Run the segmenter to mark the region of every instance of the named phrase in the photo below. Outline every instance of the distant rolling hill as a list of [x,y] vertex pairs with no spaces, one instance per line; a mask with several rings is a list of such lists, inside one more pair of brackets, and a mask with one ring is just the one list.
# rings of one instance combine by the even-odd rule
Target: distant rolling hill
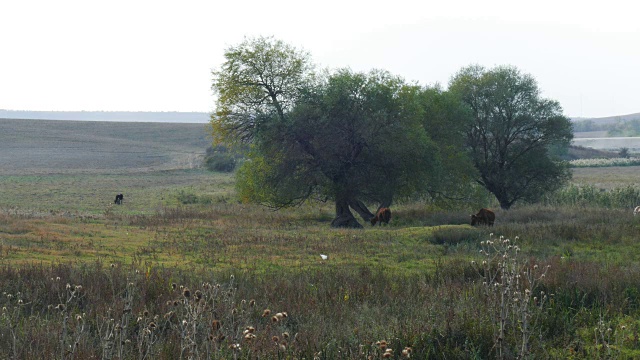
[[633,114],[613,116],[596,118],[572,118],[571,120],[575,122],[580,121],[592,121],[597,124],[600,125],[612,124],[621,121],[623,122],[636,120],[640,120],[640,113],[633,113]]
[[51,120],[101,121],[132,122],[158,122],[181,123],[207,123],[209,120],[209,113],[199,112],[137,112],[115,111],[34,111],[6,110],[0,109],[0,119],[28,119]]
[[39,120],[19,119],[0,119],[0,175],[84,173],[107,173],[112,174],[193,168],[201,165],[204,154],[211,141],[208,124],[180,123],[118,122]]
[[572,145],[601,150],[612,151],[618,151],[624,148],[634,153],[640,152],[640,137],[595,137],[591,138],[574,138]]
[[640,138],[638,132],[638,122],[640,122],[640,113],[633,114],[596,118],[573,118],[574,138],[573,144],[579,146],[603,150],[614,151],[618,151],[624,148],[635,153],[640,152]]

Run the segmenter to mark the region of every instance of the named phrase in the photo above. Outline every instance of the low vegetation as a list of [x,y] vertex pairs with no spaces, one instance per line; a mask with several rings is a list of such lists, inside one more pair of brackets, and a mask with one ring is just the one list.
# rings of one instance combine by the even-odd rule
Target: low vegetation
[[[102,201],[83,201],[81,210],[68,203],[67,177],[23,178],[11,188],[16,202],[0,210],[0,358],[117,359],[305,358],[309,359],[418,358],[634,358],[639,356],[640,272],[636,240],[639,223],[632,213],[632,205],[638,203],[640,192],[631,180],[622,186],[604,190],[576,184],[547,197],[542,205],[519,205],[507,211],[498,209],[494,228],[468,226],[470,215],[478,209],[462,206],[445,211],[431,203],[418,201],[394,205],[390,226],[351,230],[326,227],[333,217],[332,204],[308,203],[293,209],[274,211],[259,206],[238,204],[234,199],[232,176],[195,170],[156,175],[149,173],[128,182],[123,205],[115,205],[102,176],[77,176],[75,192],[105,192]],[[588,184],[600,184],[604,180],[596,168],[576,178]],[[52,194],[45,204],[41,202],[44,193]],[[36,193],[34,185],[46,187]]]
[[241,162],[244,156],[243,153],[247,151],[233,151],[222,145],[208,147],[206,153],[204,160],[205,167],[209,170],[215,172],[220,172],[229,173],[234,171],[239,163]]
[[619,154],[617,152],[602,150],[580,146],[575,145],[571,145],[561,154],[556,154],[563,160],[570,161],[584,159],[606,159],[619,157]]
[[636,158],[629,158],[620,157],[616,158],[611,158],[589,159],[578,159],[570,161],[570,165],[573,167],[600,167],[623,166],[636,166],[640,165],[640,159]]
[[[79,140],[96,133],[93,124],[76,124],[70,148],[68,124],[52,123],[29,134],[27,124],[0,121],[22,137],[7,137],[1,142],[0,175],[0,341],[0,359],[54,358],[59,359],[350,359],[409,358],[430,359],[547,358],[551,359],[640,358],[640,271],[637,238],[640,221],[631,211],[640,201],[636,166],[575,167],[571,184],[545,196],[539,204],[518,203],[506,212],[494,204],[486,193],[466,202],[414,200],[392,204],[392,218],[388,226],[333,230],[328,225],[335,216],[334,204],[308,200],[297,207],[279,210],[238,203],[233,173],[211,172],[187,162],[198,150],[197,144],[185,145],[180,132],[173,134],[162,126],[146,131],[129,124],[127,130],[100,128],[101,145]],[[470,216],[482,206],[494,208],[497,220],[492,228],[469,226]],[[51,159],[60,168],[35,166]],[[117,193],[125,195],[122,205],[113,204]],[[136,146],[131,136],[147,136]],[[119,155],[101,163],[104,154]],[[50,159],[38,153],[56,153]],[[22,145],[32,151],[15,151]]]

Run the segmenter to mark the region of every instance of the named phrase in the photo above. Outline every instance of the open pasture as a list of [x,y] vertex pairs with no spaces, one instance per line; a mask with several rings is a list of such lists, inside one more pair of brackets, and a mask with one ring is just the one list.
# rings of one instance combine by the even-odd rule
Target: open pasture
[[573,168],[573,176],[572,183],[578,185],[591,185],[603,189],[609,189],[626,187],[631,186],[640,186],[640,166],[622,166],[618,167],[600,167],[578,168]]
[[[372,228],[365,222],[365,230],[337,230],[328,228],[334,212],[331,204],[309,203],[300,207],[278,211],[250,204],[240,204],[234,199],[233,175],[212,173],[197,168],[121,175],[98,174],[59,175],[0,175],[5,194],[0,207],[1,260],[6,263],[55,262],[98,260],[108,263],[116,262],[149,261],[164,265],[187,267],[196,266],[237,269],[249,268],[263,273],[272,268],[294,269],[331,264],[338,266],[375,266],[402,271],[432,271],[435,258],[467,260],[474,256],[478,242],[488,237],[489,232],[506,236],[520,236],[531,252],[544,257],[560,256],[568,251],[591,260],[600,260],[591,247],[604,248],[612,259],[633,260],[639,255],[626,247],[634,244],[633,228],[637,225],[629,208],[611,209],[538,206],[518,206],[507,212],[497,209],[497,224],[493,229],[469,227],[470,215],[475,209],[440,210],[427,203],[419,202],[395,205],[390,226]],[[574,182],[578,185],[594,185],[603,190],[633,185],[633,176],[612,176],[612,169],[620,174],[629,171],[630,167],[614,168],[576,168]],[[118,192],[124,193],[124,205],[115,205],[113,199]],[[330,255],[330,262],[319,262],[320,254]],[[616,237],[604,242],[597,233],[603,235]]]
[[[235,358],[348,359],[382,358],[389,347],[393,358],[407,358],[407,347],[412,358],[574,358],[636,358],[640,353],[640,276],[639,221],[627,207],[520,205],[507,212],[497,209],[495,227],[469,227],[470,214],[478,210],[462,205],[447,211],[421,201],[393,205],[390,226],[352,230],[330,229],[334,208],[329,203],[309,203],[297,208],[276,211],[235,201],[232,175],[211,173],[175,159],[184,141],[170,138],[172,131],[146,139],[130,153],[159,151],[163,160],[156,164],[132,162],[90,162],[81,171],[74,167],[81,151],[59,137],[63,169],[13,164],[0,171],[0,277],[2,316],[0,320],[0,358],[204,359]],[[574,169],[574,184],[596,186],[603,191],[635,186],[634,167]],[[25,145],[15,139],[10,147],[0,141],[0,151]],[[35,155],[38,141],[23,133]],[[116,193],[124,193],[124,205],[112,204]],[[135,136],[160,131],[152,126]],[[501,271],[498,259],[511,259]],[[39,156],[32,164],[47,163]],[[197,145],[190,145],[190,153],[197,153]],[[147,141],[166,144],[149,147]],[[509,296],[499,297],[506,288]]]
[[179,169],[195,167],[199,164],[210,141],[206,124],[137,123],[10,119],[0,119],[0,175],[36,175],[69,174],[75,175],[87,173],[102,174],[112,174]]

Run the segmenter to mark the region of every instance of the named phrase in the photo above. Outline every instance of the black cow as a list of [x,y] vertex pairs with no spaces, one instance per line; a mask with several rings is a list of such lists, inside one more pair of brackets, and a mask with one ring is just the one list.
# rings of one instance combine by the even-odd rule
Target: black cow
[[115,199],[114,203],[118,205],[122,204],[123,199],[123,197],[124,199],[123,194],[117,194]]

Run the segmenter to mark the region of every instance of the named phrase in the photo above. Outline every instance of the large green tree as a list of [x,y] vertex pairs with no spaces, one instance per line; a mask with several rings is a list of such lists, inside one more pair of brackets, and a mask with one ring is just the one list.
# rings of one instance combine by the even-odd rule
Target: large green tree
[[308,53],[272,38],[247,38],[239,45],[228,48],[225,53],[225,61],[219,69],[213,72],[213,88],[218,96],[216,110],[211,119],[214,140],[228,144],[249,144],[251,149],[248,161],[237,171],[237,185],[241,198],[278,208],[298,204],[309,199],[335,201],[336,216],[331,224],[335,227],[361,227],[352,212],[354,210],[365,222],[374,216],[367,206],[390,206],[395,199],[412,197],[421,194],[440,196],[463,189],[460,183],[469,177],[466,163],[461,151],[460,130],[466,128],[462,108],[457,100],[438,89],[424,88],[383,71],[356,73],[346,69],[316,73]]
[[439,156],[442,160],[440,166],[432,170],[427,179],[427,190],[426,194],[430,200],[441,206],[448,206],[462,203],[477,202],[478,191],[477,186],[470,186],[478,175],[466,152],[465,143],[466,132],[473,120],[472,114],[468,107],[450,92],[441,90],[439,86],[424,88],[421,93],[422,123],[429,136],[436,144]]
[[473,163],[478,171],[477,181],[496,197],[503,209],[508,209],[518,201],[535,202],[545,193],[558,188],[566,183],[570,178],[570,172],[566,163],[554,159],[550,153],[552,147],[565,147],[569,145],[573,136],[570,120],[562,114],[562,108],[557,101],[542,98],[535,79],[530,75],[521,73],[516,67],[502,66],[488,70],[480,66],[470,66],[460,70],[451,80],[449,90],[467,104],[472,111],[473,119],[466,131],[466,143]]
[[429,138],[422,124],[420,95],[421,89],[383,71],[375,71],[365,74],[343,69],[329,75],[306,93],[287,116],[287,122],[271,121],[256,139],[253,156],[238,172],[239,193],[242,197],[274,206],[285,206],[298,203],[312,197],[335,201],[336,215],[331,225],[335,227],[361,227],[350,210],[356,211],[365,221],[374,217],[365,204],[390,205],[394,197],[402,197],[423,191],[431,171],[438,167],[439,159],[437,149]]
[[224,142],[228,144],[241,143],[250,143],[259,132],[264,121],[284,121],[288,111],[290,111],[305,88],[313,84],[313,65],[307,52],[270,37],[259,37],[255,38],[247,38],[239,44],[226,49],[224,56],[226,60],[219,69],[213,71],[213,89],[217,96],[216,112],[210,117],[213,128],[213,137],[216,142]]

